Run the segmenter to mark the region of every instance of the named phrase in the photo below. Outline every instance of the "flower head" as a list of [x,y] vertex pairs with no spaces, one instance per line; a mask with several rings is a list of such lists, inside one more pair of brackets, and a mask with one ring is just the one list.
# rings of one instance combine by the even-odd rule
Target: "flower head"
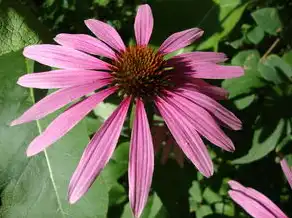
[[256,218],[288,218],[288,216],[283,213],[273,202],[264,195],[256,190],[251,188],[242,186],[241,184],[235,181],[232,180],[228,182],[232,190],[228,192],[230,197],[238,204],[248,213],[253,217]]
[[[203,34],[202,30],[195,28],[176,33],[168,37],[156,51],[148,45],[153,27],[153,17],[149,5],[141,5],[138,9],[134,26],[137,45],[126,47],[116,30],[108,24],[94,19],[86,20],[85,24],[97,38],[82,34],[58,34],[54,40],[60,45],[34,45],[24,48],[24,56],[49,66],[62,69],[48,72],[34,73],[19,78],[18,84],[27,87],[50,89],[55,88],[60,89],[49,95],[38,102],[18,119],[12,122],[13,125],[40,119],[71,102],[94,91],[98,91],[73,105],[55,119],[46,129],[43,133],[32,141],[27,150],[28,157],[37,154],[59,139],[71,129],[99,103],[113,93],[117,93],[122,100],[118,107],[100,128],[90,141],[82,156],[77,168],[72,177],[69,187],[69,200],[72,204],[84,195],[111,157],[116,145],[131,102],[135,102],[136,106],[130,146],[129,177],[129,197],[134,216],[139,218],[145,205],[151,184],[154,165],[153,143],[144,105],[149,102],[154,102],[179,147],[194,164],[202,174],[208,177],[213,174],[213,165],[201,136],[222,148],[228,151],[233,151],[234,147],[232,142],[219,127],[218,123],[226,125],[233,129],[237,130],[241,128],[241,122],[229,111],[220,105],[216,100],[225,99],[228,93],[221,88],[213,86],[205,82],[200,78],[213,79],[220,79],[236,77],[243,75],[242,67],[222,66],[217,64],[227,59],[223,53],[207,52],[190,52],[167,59],[166,55],[191,44]],[[98,59],[99,55],[105,59]]]

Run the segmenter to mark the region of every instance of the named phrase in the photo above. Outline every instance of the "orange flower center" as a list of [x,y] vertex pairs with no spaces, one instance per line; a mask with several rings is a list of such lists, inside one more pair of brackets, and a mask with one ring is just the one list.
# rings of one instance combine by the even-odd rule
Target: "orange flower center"
[[152,97],[159,94],[164,89],[171,86],[171,77],[166,67],[166,61],[164,60],[162,55],[154,51],[150,48],[145,46],[129,46],[125,51],[121,53],[116,60],[112,62],[113,67],[112,68],[114,79],[114,85],[117,85],[122,95],[130,95],[136,97],[147,98]]

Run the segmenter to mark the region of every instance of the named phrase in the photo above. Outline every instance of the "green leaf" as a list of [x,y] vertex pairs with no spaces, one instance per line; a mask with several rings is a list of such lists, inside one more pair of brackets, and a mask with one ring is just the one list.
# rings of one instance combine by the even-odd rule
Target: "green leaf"
[[[147,203],[145,207],[141,216],[141,218],[165,218],[169,216],[162,216],[160,215],[161,211],[162,208],[163,210],[163,206],[161,201],[155,192],[153,195],[149,196]],[[130,204],[128,203],[127,203],[124,208],[123,214],[122,214],[121,218],[128,218],[132,217],[132,212],[130,208]]]
[[117,107],[117,105],[107,102],[102,102],[97,105],[97,106],[94,110],[95,115],[103,119],[104,120],[106,120],[112,113]]
[[[236,25],[237,24],[246,8],[247,4],[239,4],[242,2],[239,0],[215,0],[215,1],[219,6],[219,21],[222,31],[219,31],[215,33],[205,41],[200,44],[197,49],[199,50],[203,50],[208,49],[212,47],[216,50],[220,41],[230,33]],[[203,20],[202,24],[206,23]]]
[[[151,41],[154,45],[159,45],[169,35],[173,33],[194,27],[199,27],[203,29],[205,34],[200,41],[201,43],[198,49],[216,48],[220,40],[230,33],[237,23],[242,15],[246,7],[246,4],[241,4],[241,0],[222,0],[190,1],[184,1],[182,5],[181,0],[163,0],[159,1],[153,1],[152,6],[153,14],[155,18],[155,23],[156,31],[154,31]],[[195,14],[194,12],[194,8],[199,8]]]
[[254,89],[259,88],[265,85],[265,84],[261,78],[259,73],[257,70],[258,63],[260,59],[260,55],[258,51],[256,50],[248,50],[240,52],[232,58],[232,65],[234,65],[243,66],[245,70],[245,75],[241,77],[232,79],[224,80],[222,84],[222,86],[228,90],[229,92],[229,98],[233,98],[239,95],[248,94],[252,93]]
[[91,117],[86,117],[85,120],[86,128],[87,126],[88,135],[91,135],[95,133],[99,128],[102,124],[103,122],[99,119],[95,119]]
[[283,82],[283,78],[279,75],[276,69],[271,66],[265,64],[259,63],[258,68],[259,72],[260,72],[262,77],[266,80],[272,82],[276,84],[279,84]]
[[214,204],[215,203],[220,202],[222,201],[222,197],[218,194],[216,193],[208,187],[204,190],[203,196],[204,200],[210,204]]
[[233,164],[245,164],[253,162],[262,158],[274,150],[280,139],[282,135],[285,123],[286,122],[282,119],[278,122],[277,126],[272,133],[266,139],[262,140],[261,139],[261,134],[266,130],[264,129],[269,127],[265,126],[264,126],[259,129],[256,129],[254,133],[252,144],[252,146],[247,155],[232,161]]
[[282,27],[281,21],[279,17],[278,12],[276,8],[262,8],[256,11],[251,14],[256,23],[266,32],[272,35],[276,35],[281,31]]
[[251,105],[253,101],[254,101],[256,97],[255,94],[250,94],[252,95],[245,96],[241,98],[237,99],[234,99],[234,103],[236,107],[240,110],[242,110],[246,108]]
[[282,59],[283,58],[284,61],[285,59],[286,63],[287,63],[291,66],[289,67],[292,67],[292,50],[291,50],[287,52],[283,55]]
[[108,198],[107,187],[102,178],[103,177],[99,177],[90,190],[79,202],[73,205],[69,204],[67,198],[67,191],[70,178],[88,141],[87,133],[85,125],[81,123],[60,140],[53,145],[45,152],[30,158],[26,158],[25,150],[32,139],[39,134],[39,132],[45,128],[55,115],[52,115],[36,124],[35,122],[14,127],[9,127],[8,124],[15,118],[32,105],[34,101],[32,93],[16,84],[16,79],[26,71],[26,62],[20,51],[1,56],[0,59],[1,90],[0,95],[1,121],[0,130],[1,136],[0,147],[1,151],[0,166],[0,179],[3,192],[1,196],[2,206],[0,210],[0,217],[5,218],[23,217],[32,218],[36,217],[51,218],[51,217],[58,218],[72,217],[77,218],[92,217],[106,217]]
[[189,200],[190,202],[190,206],[194,205],[196,203],[201,203],[203,199],[202,198],[202,194],[200,184],[197,180],[193,181],[192,185],[189,191],[190,196]]
[[50,34],[37,20],[30,11],[29,11],[16,0],[11,1],[9,0],[3,0],[0,4],[0,55],[13,51],[17,51],[28,45],[33,44],[39,43],[41,41],[49,41]]
[[256,27],[247,33],[247,36],[248,40],[254,44],[259,44],[263,39],[265,35],[265,34],[263,30],[260,26],[256,26]]
[[205,217],[209,215],[213,214],[213,211],[210,205],[200,205],[197,210],[196,213],[196,218],[200,218]]
[[124,202],[127,198],[127,194],[125,188],[121,185],[119,183],[115,183],[111,188],[109,192],[109,204],[110,206],[120,204]]
[[279,73],[277,74],[281,73],[283,74],[278,76],[285,76],[289,78],[291,78],[292,76],[292,67],[288,64],[281,58],[279,56],[275,55],[271,54],[273,55],[269,55],[264,62],[265,65],[275,68],[275,70]]
[[110,161],[105,168],[102,173],[102,175],[107,184],[109,188],[116,183],[119,178],[127,172],[128,166],[129,146],[129,142],[125,142],[118,145]]

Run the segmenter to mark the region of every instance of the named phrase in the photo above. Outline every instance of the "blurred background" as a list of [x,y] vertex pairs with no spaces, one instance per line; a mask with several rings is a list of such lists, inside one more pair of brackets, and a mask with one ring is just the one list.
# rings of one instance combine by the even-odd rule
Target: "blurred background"
[[[76,205],[69,205],[67,201],[67,188],[69,180],[90,137],[116,107],[115,99],[111,99],[101,104],[84,120],[67,135],[48,149],[47,155],[41,154],[31,158],[26,157],[25,150],[30,141],[41,132],[60,111],[40,121],[9,128],[9,123],[34,103],[47,94],[45,90],[31,90],[18,86],[16,82],[18,77],[27,73],[49,70],[47,68],[24,58],[21,53],[26,45],[41,43],[52,43],[55,35],[61,33],[82,33],[91,34],[84,24],[84,19],[95,18],[106,22],[117,28],[126,44],[134,40],[133,24],[137,5],[147,2],[152,7],[154,18],[154,30],[151,40],[151,45],[156,48],[169,34],[189,28],[200,27],[206,32],[196,44],[178,52],[197,50],[225,52],[229,58],[228,64],[244,66],[246,75],[240,78],[221,81],[208,81],[214,84],[226,88],[230,93],[229,100],[220,102],[236,114],[243,121],[243,131],[233,132],[226,129],[226,133],[232,138],[236,148],[235,153],[226,153],[207,142],[215,167],[215,175],[208,179],[204,178],[187,159],[183,161],[173,153],[175,144],[167,141],[167,137],[160,139],[155,161],[155,171],[150,196],[141,218],[176,218],[249,217],[241,208],[234,204],[227,194],[228,186],[226,182],[230,179],[239,181],[246,186],[251,186],[266,195],[273,201],[288,215],[292,215],[292,206],[291,191],[279,166],[279,157],[286,157],[292,166],[291,144],[292,140],[292,47],[292,0],[151,0],[147,1],[131,0],[0,0],[0,218],[7,218],[125,218],[132,217],[128,201],[128,183],[127,178],[129,135],[129,126],[125,126],[123,133],[113,157],[87,194]],[[154,137],[169,134],[163,127],[152,129]]]

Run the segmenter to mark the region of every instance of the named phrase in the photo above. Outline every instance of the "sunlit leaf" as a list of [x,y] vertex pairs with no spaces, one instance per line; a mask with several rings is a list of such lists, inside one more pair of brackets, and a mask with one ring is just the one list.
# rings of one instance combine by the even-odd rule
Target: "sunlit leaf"
[[251,14],[256,23],[266,32],[272,35],[275,35],[280,32],[282,28],[282,24],[278,14],[278,12],[276,8],[262,8],[256,11]]

